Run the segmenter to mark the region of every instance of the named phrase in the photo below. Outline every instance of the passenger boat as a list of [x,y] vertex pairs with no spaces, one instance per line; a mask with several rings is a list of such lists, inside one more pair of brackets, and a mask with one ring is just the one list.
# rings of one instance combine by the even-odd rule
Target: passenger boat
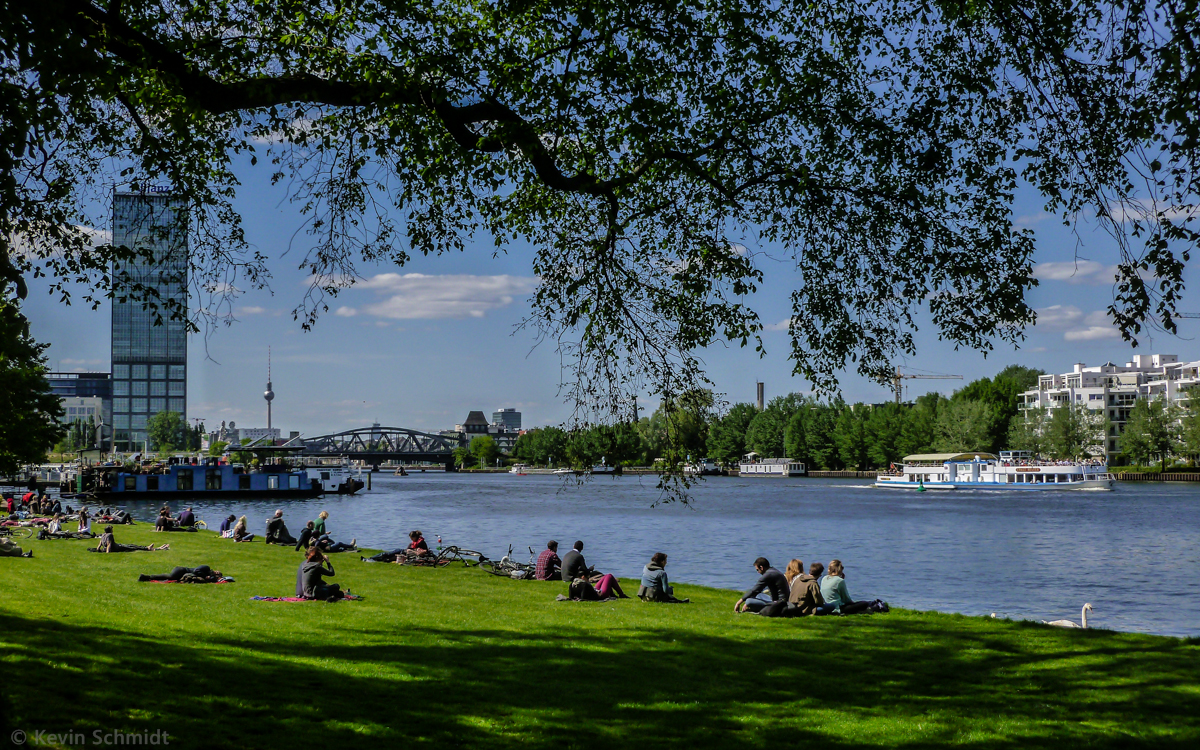
[[875,487],[915,491],[968,489],[998,491],[1109,490],[1116,481],[1104,463],[1086,462],[1058,462],[1039,460],[1026,451],[1002,451],[999,456],[982,452],[919,454],[904,457],[901,467],[877,474]]
[[760,458],[757,453],[753,452],[747,454],[739,464],[739,476],[797,477],[806,475],[806,468],[804,463],[790,458]]
[[716,462],[710,458],[704,457],[692,462],[688,463],[683,466],[683,470],[684,474],[694,476],[719,475],[722,473],[720,468]]
[[519,463],[513,465],[510,469],[509,473],[520,475],[526,475],[529,464]]

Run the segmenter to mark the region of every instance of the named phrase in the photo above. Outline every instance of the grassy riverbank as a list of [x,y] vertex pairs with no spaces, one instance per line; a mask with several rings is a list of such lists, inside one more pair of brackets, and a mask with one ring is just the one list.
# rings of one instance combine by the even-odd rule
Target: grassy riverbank
[[[735,594],[679,585],[692,605],[647,605],[635,600],[601,604],[556,603],[563,584],[510,581],[462,568],[433,570],[359,563],[357,554],[335,556],[339,581],[366,600],[333,604],[253,602],[251,595],[291,595],[300,554],[260,543],[237,545],[209,534],[156,534],[145,525],[117,530],[121,542],[172,542],[172,551],[101,555],[84,552],[85,541],[23,542],[36,553],[33,559],[0,558],[3,695],[10,730],[93,733],[168,731],[172,746],[209,748],[388,747],[397,742],[437,748],[584,748],[617,746],[698,748],[819,743],[830,746],[1030,748],[1107,747],[1194,748],[1200,740],[1200,642],[1099,631],[1068,631],[1030,624],[905,611],[871,617],[771,620],[731,614]],[[201,586],[136,583],[137,575],[208,563],[238,579],[236,584]]]

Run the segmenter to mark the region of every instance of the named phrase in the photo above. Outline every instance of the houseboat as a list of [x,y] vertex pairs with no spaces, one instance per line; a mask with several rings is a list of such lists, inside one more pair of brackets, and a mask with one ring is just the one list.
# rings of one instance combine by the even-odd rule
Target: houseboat
[[757,453],[751,452],[745,456],[739,464],[739,476],[795,477],[804,476],[806,472],[805,463],[789,458],[760,458]]
[[952,490],[961,489],[998,491],[1109,490],[1116,481],[1104,463],[1071,461],[1057,462],[1037,459],[1027,452],[1003,451],[998,455],[981,452],[918,454],[905,457],[900,466],[878,474],[874,486],[889,489],[916,490]]

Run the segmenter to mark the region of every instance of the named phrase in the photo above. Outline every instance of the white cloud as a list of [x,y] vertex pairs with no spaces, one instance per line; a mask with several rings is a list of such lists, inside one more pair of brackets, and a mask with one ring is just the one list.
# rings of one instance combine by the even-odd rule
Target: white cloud
[[1081,260],[1074,262],[1047,262],[1035,264],[1034,276],[1040,280],[1063,281],[1073,284],[1112,284],[1117,271],[1116,265],[1107,265],[1092,261]]
[[260,306],[243,306],[236,311],[241,315],[253,315],[265,313],[266,309]]
[[1029,228],[1055,216],[1044,211],[1041,211],[1037,213],[1019,216],[1012,222],[1016,227]]
[[1068,327],[1082,320],[1083,314],[1079,308],[1071,305],[1056,305],[1036,310],[1037,316],[1036,326],[1047,328],[1063,328]]
[[1081,309],[1071,305],[1057,305],[1037,310],[1037,320],[1036,327],[1046,330],[1062,330],[1064,341],[1090,341],[1121,337],[1120,333],[1113,325],[1107,312],[1102,310],[1094,311],[1085,315]]
[[1160,215],[1164,218],[1173,220],[1196,215],[1198,209],[1195,205],[1179,206],[1159,205],[1147,200],[1133,200],[1122,203],[1111,202],[1108,208],[1110,216],[1117,222],[1125,222],[1135,220],[1153,223],[1157,221]]
[[376,317],[394,319],[481,318],[488,312],[510,304],[518,297],[528,296],[537,286],[537,278],[505,275],[486,276],[466,275],[438,275],[385,273],[377,275],[359,284],[358,288],[373,290],[383,298],[380,302],[359,306],[362,312]]
[[358,311],[352,307],[342,306],[335,311],[336,316],[347,317],[353,317],[357,315]]
[[791,318],[780,320],[778,323],[765,325],[763,330],[774,331],[790,331]]
[[1064,333],[1064,339],[1068,341],[1089,341],[1113,338],[1119,338],[1120,335],[1117,329],[1110,325],[1108,326],[1091,326],[1081,329],[1071,330]]

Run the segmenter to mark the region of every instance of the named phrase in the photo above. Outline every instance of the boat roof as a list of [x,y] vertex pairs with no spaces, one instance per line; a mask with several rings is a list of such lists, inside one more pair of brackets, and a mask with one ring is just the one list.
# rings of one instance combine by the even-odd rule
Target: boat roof
[[943,453],[915,454],[907,456],[902,459],[904,463],[913,462],[940,462],[960,460],[970,461],[976,458],[983,459],[996,459],[996,455],[985,452],[962,452],[960,453]]

